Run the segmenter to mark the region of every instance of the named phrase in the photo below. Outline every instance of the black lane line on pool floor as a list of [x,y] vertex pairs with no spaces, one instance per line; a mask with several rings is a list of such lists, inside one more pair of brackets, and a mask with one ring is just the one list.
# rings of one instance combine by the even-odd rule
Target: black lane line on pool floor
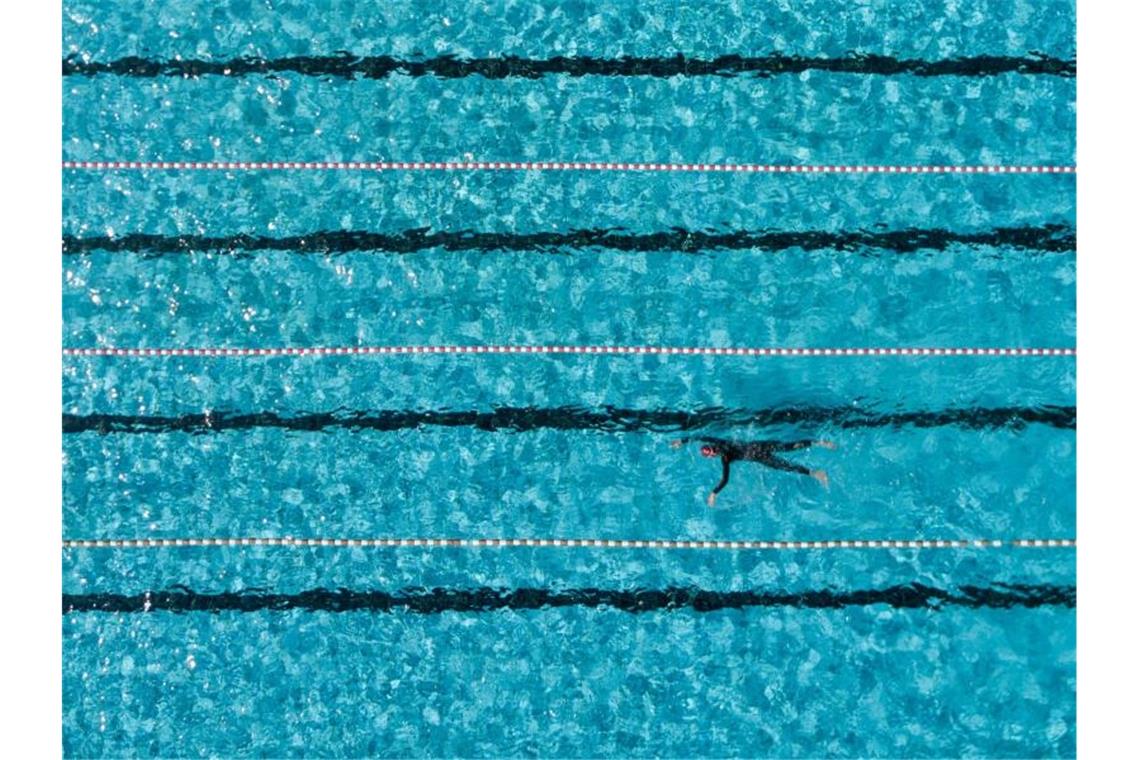
[[310,432],[335,429],[391,431],[431,426],[448,427],[470,427],[487,431],[525,432],[540,429],[670,433],[743,426],[760,427],[784,425],[826,425],[844,429],[912,426],[922,428],[956,426],[971,429],[1023,429],[1030,424],[1041,424],[1060,429],[1076,429],[1076,406],[964,408],[919,412],[874,413],[856,408],[808,406],[751,410],[714,408],[691,411],[661,409],[643,410],[606,407],[592,409],[568,406],[551,408],[499,407],[489,411],[399,410],[320,412],[285,416],[272,412],[242,413],[219,411],[171,416],[111,414],[62,415],[62,431],[66,434],[93,432],[104,434],[209,433],[260,428],[270,428]]
[[1021,56],[982,55],[935,60],[912,59],[872,54],[852,54],[836,58],[775,54],[760,56],[723,55],[713,58],[690,58],[679,54],[671,57],[624,57],[558,56],[542,59],[507,56],[492,58],[463,58],[444,56],[415,60],[384,56],[357,56],[344,52],[333,55],[268,58],[246,56],[227,60],[161,59],[132,56],[106,61],[87,60],[75,53],[62,59],[63,76],[107,74],[140,78],[221,76],[228,77],[290,73],[318,77],[380,79],[395,75],[451,79],[477,76],[489,79],[523,78],[536,79],[551,75],[622,77],[687,77],[706,76],[733,77],[741,75],[763,78],[812,71],[869,75],[887,75],[984,77],[1010,73],[1074,78],[1076,74],[1076,59],[1064,59],[1038,53]]
[[807,609],[838,609],[858,606],[881,605],[905,609],[937,609],[945,607],[990,608],[1076,607],[1076,586],[1014,584],[989,587],[963,586],[951,591],[916,583],[876,589],[844,591],[824,590],[793,592],[759,591],[712,591],[689,587],[624,590],[590,588],[557,590],[542,588],[415,588],[396,591],[337,589],[314,589],[292,594],[272,593],[256,589],[236,592],[200,593],[183,586],[131,595],[111,593],[63,594],[62,614],[85,612],[136,613],[159,611],[184,612],[241,612],[302,610],[336,612],[362,611],[431,614],[446,612],[488,612],[500,610],[533,610],[568,607],[610,608],[633,613],[690,609],[700,612],[758,607],[783,607]]
[[1076,250],[1076,233],[1069,225],[1051,224],[1002,228],[987,231],[966,233],[943,229],[906,229],[887,231],[693,231],[678,228],[652,233],[633,233],[619,229],[584,229],[565,232],[505,233],[466,231],[434,231],[424,228],[391,233],[364,231],[320,231],[284,237],[241,234],[225,236],[134,234],[115,236],[63,236],[62,251],[64,255],[85,255],[96,251],[138,253],[154,256],[198,252],[233,254],[257,251],[280,251],[304,254],[336,254],[366,252],[405,254],[434,249],[447,251],[565,253],[570,249],[603,249],[625,252],[697,253],[706,251],[747,250],[776,253],[793,249],[834,251],[868,256],[884,253],[910,254],[923,251],[941,251],[955,245],[996,247],[1036,253],[1068,253]]

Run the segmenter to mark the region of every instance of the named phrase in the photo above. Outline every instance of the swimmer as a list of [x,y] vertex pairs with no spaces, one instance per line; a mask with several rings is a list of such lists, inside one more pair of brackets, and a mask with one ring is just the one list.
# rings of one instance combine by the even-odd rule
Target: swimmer
[[826,488],[830,485],[825,471],[811,469],[776,456],[776,452],[793,451],[817,446],[835,450],[835,444],[829,441],[800,440],[792,442],[770,441],[732,441],[723,439],[703,437],[705,438],[684,438],[672,441],[671,446],[676,449],[693,440],[698,440],[703,444],[700,450],[702,455],[708,457],[720,457],[722,462],[722,477],[720,481],[708,496],[707,502],[710,507],[714,506],[718,495],[728,483],[731,463],[735,461],[751,461],[776,469],[810,476],[818,481]]

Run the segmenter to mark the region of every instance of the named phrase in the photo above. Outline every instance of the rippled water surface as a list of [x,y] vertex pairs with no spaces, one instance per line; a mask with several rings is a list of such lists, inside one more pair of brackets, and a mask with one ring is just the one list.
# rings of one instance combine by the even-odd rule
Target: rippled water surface
[[[1075,754],[1075,557],[1072,548],[1017,548],[1013,540],[1075,536],[1075,358],[1069,357],[435,356],[259,358],[64,358],[64,538],[335,537],[686,539],[690,540],[999,539],[988,549],[281,548],[277,547],[64,549],[64,752],[70,756],[720,756],[1031,757]],[[444,344],[802,347],[1070,347],[1075,346],[1075,180],[1073,175],[809,175],[607,172],[68,171],[64,172],[62,282],[64,347],[277,347]],[[545,160],[1066,166],[1074,162],[1074,11],[1071,1],[711,3],[414,3],[89,0],[64,3],[64,160]],[[808,477],[737,461],[714,510],[705,505],[722,467],[679,438],[833,442],[785,456],[828,477],[829,488]],[[694,62],[729,56],[768,60],[764,73],[674,71],[678,54]],[[510,57],[533,69],[558,57],[561,70],[501,77],[462,62]],[[384,75],[330,73],[332,61],[373,56],[398,61]],[[585,60],[608,62],[608,74],[577,72]]]

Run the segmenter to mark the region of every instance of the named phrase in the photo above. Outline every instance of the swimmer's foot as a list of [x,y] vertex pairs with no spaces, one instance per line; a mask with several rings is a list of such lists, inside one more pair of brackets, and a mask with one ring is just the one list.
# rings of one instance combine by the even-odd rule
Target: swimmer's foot
[[707,499],[707,504],[710,508],[715,507],[716,502],[717,498],[717,493],[710,493]]
[[833,450],[837,448],[837,446],[834,442],[827,440],[821,440],[816,442],[815,441],[815,445],[825,448]]
[[822,470],[814,470],[809,474],[820,483],[825,489],[829,489],[829,480],[826,472]]
[[683,445],[683,441],[679,439],[670,442],[670,446],[675,449],[679,449]]

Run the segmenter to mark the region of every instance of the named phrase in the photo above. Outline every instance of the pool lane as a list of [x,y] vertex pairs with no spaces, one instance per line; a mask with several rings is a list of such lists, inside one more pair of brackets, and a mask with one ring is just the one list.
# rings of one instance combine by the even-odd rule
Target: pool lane
[[[540,58],[552,55],[651,56],[681,52],[693,56],[717,56],[729,50],[743,54],[766,54],[775,49],[804,55],[839,56],[860,51],[915,57],[956,57],[981,54],[1023,56],[1037,52],[1070,57],[1075,49],[1075,8],[1072,0],[1048,0],[1010,5],[1002,0],[962,0],[951,5],[901,3],[879,0],[854,5],[834,0],[748,6],[687,0],[645,0],[633,6],[559,0],[535,6],[512,3],[469,3],[462,0],[441,0],[426,8],[411,0],[361,6],[352,0],[327,0],[318,7],[294,0],[265,4],[226,0],[205,6],[196,0],[174,0],[155,7],[143,0],[118,0],[112,3],[70,0],[63,5],[63,50],[101,60],[130,56],[204,57],[316,55],[350,51],[359,55],[458,56],[518,55]],[[1001,24],[985,22],[1000,17]]]
[[132,234],[221,237],[245,234],[283,237],[349,230],[395,233],[416,229],[514,234],[592,229],[648,233],[679,229],[696,231],[869,232],[915,228],[980,233],[997,229],[1057,225],[1076,227],[1076,180],[1074,175],[961,176],[881,175],[775,175],[692,173],[485,171],[464,172],[214,171],[207,172],[70,170],[64,172],[63,233],[78,238],[115,238]]
[[[1071,343],[1075,324],[1073,189],[1072,177],[934,177],[631,177],[500,175],[300,176],[295,187],[279,176],[205,176],[203,183],[164,173],[143,175],[68,173],[64,281],[67,344],[264,346],[381,343],[519,342],[638,342],[784,345],[1059,345]],[[632,193],[656,210],[648,219],[616,199]]]
[[773,252],[756,249],[691,253],[668,246],[659,252],[634,252],[561,246],[548,253],[451,251],[435,246],[408,256],[356,252],[332,257],[274,250],[237,257],[200,252],[149,259],[117,253],[96,253],[66,263],[63,283],[66,345],[140,347],[254,347],[480,343],[503,344],[621,344],[818,347],[871,346],[1069,347],[1075,343],[1075,257],[1071,251],[1024,251],[1006,247],[952,244],[945,250],[867,257],[834,250]]
[[[411,357],[396,359],[67,359],[64,412],[95,427],[66,435],[65,524],[70,538],[103,538],[216,534],[425,535],[651,538],[1003,538],[1070,537],[1073,532],[1073,444],[1074,362],[1071,358],[830,359]],[[693,435],[790,440],[805,437],[834,439],[840,448],[796,457],[832,473],[831,492],[808,479],[738,463],[717,511],[706,508],[702,499],[720,475],[716,464],[667,445],[686,429]],[[241,429],[156,432],[99,434],[99,415],[141,415],[172,420],[209,411],[216,415],[267,412],[284,421],[313,411],[333,414],[307,432],[242,423]],[[374,420],[369,429],[352,429],[359,412]]]
[[692,446],[677,452],[668,445],[673,435],[590,431],[482,432],[464,428],[443,430],[292,432],[269,430],[196,434],[70,434],[65,441],[65,526],[68,537],[84,538],[279,536],[380,537],[694,538],[701,539],[1055,538],[1075,535],[1073,432],[1032,424],[1022,432],[939,429],[840,430],[824,425],[785,429],[710,430],[721,437],[833,440],[840,448],[787,455],[789,459],[830,473],[830,490],[805,477],[738,462],[715,510],[704,505],[704,497],[720,477],[720,462],[701,458]]
[[274,754],[337,752],[374,756],[496,756],[522,754],[570,756],[683,754],[693,756],[732,754],[814,756],[846,750],[865,755],[953,756],[975,752],[986,755],[1072,755],[1075,729],[1075,616],[1072,608],[900,610],[875,605],[837,610],[770,609],[700,613],[687,610],[633,614],[606,609],[416,615],[367,613],[253,612],[124,615],[73,613],[63,617],[65,712],[65,752],[77,755],[102,755],[145,748],[155,754],[238,754],[253,750]]
[[63,412],[72,415],[113,414],[184,415],[209,411],[245,412],[270,411],[286,417],[309,412],[388,410],[488,410],[495,407],[659,409],[686,410],[754,410],[817,407],[868,413],[931,412],[947,409],[1072,407],[1076,402],[1076,361],[1074,357],[835,357],[617,356],[409,355],[405,356],[251,357],[65,357],[63,368]]
[[978,79],[958,77],[889,77],[808,72],[797,76],[767,79],[602,77],[485,80],[480,77],[446,80],[395,75],[382,80],[329,81],[287,73],[272,77],[139,80],[119,77],[68,78],[64,85],[64,155],[69,160],[457,160],[712,161],[769,163],[1004,164],[1072,164],[1075,154],[1075,79],[1009,73]]

